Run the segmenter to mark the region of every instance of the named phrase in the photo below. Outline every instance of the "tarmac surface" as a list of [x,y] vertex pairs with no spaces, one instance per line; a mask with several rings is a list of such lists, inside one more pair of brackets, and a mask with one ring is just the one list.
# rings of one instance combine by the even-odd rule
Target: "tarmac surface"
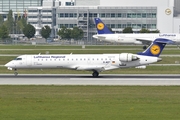
[[174,85],[172,86],[180,85],[180,75],[178,74],[171,74],[167,75],[159,74],[100,74],[100,76],[96,78],[93,77],[89,74],[64,74],[66,75],[60,74],[21,74],[17,76],[15,76],[12,74],[1,74],[0,77],[0,85],[110,85],[114,85],[137,86],[169,86]]

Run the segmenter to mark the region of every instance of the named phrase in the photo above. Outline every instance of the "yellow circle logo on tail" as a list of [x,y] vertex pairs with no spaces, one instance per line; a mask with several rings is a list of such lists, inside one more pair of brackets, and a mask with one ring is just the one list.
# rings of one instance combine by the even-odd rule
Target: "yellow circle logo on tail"
[[97,26],[98,30],[100,30],[104,29],[104,24],[102,23],[98,23]]
[[150,48],[150,52],[154,55],[156,55],[160,53],[160,51],[161,51],[159,46],[158,45],[154,45]]

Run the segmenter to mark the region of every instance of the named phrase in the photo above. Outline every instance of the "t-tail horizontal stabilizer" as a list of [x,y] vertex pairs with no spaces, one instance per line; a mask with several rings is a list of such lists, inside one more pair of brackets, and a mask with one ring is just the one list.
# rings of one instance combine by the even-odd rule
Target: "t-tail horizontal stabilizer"
[[97,30],[98,34],[113,34],[108,28],[101,20],[100,18],[94,18]]
[[159,57],[159,56],[166,45],[167,44],[171,44],[175,43],[171,40],[162,38],[159,38],[155,39],[152,43],[144,52],[138,53],[138,55],[142,55],[149,56]]

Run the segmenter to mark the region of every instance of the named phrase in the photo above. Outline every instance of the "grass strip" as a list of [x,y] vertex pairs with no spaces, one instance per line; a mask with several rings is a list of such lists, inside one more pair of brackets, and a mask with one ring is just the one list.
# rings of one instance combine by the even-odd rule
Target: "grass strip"
[[150,120],[176,120],[180,119],[179,113],[180,109],[180,86],[159,86],[155,87],[151,86],[147,87],[139,86],[0,86],[0,119],[3,120],[42,120],[61,120],[59,119],[68,120],[119,120],[137,120],[141,119]]

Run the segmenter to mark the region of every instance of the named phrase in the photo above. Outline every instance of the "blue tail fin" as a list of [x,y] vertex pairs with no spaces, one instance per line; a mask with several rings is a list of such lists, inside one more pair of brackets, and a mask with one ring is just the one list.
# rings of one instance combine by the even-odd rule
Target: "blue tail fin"
[[108,28],[101,20],[100,18],[94,18],[97,30],[98,34],[113,34]]
[[149,56],[159,57],[159,56],[164,48],[166,44],[170,43],[169,44],[175,43],[173,41],[166,39],[162,38],[158,38],[156,39],[152,42],[152,43],[144,52],[138,53],[138,55],[142,55]]

